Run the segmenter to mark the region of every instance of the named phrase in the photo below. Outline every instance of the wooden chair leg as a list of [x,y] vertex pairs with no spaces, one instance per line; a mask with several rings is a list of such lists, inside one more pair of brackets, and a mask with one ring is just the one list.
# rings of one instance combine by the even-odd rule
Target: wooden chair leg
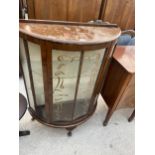
[[114,111],[115,110],[109,109],[107,113],[106,117],[103,123],[103,126],[106,126],[108,123]]
[[131,122],[135,117],[135,109],[129,118],[128,121]]

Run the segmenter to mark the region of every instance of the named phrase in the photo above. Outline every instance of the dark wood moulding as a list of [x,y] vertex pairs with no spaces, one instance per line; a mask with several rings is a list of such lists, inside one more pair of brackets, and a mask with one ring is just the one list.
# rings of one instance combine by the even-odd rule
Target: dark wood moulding
[[[103,24],[102,25],[86,23],[66,22],[53,21],[33,20],[19,20],[19,36],[24,40],[24,44],[27,45],[29,41],[33,43],[38,44],[41,48],[41,58],[42,64],[43,82],[44,88],[45,104],[43,107],[37,106],[35,93],[33,81],[33,77],[30,58],[27,55],[26,59],[28,65],[29,75],[31,82],[31,88],[33,93],[33,97],[35,102],[35,109],[31,108],[31,103],[29,103],[29,110],[32,117],[44,124],[54,127],[62,127],[71,130],[78,125],[85,121],[94,113],[97,103],[97,98],[99,94],[103,84],[108,66],[110,60],[113,52],[113,48],[117,39],[121,33],[120,28],[115,25],[111,25]],[[77,78],[75,90],[74,98],[73,102],[70,107],[71,120],[65,121],[55,121],[53,118],[53,109],[56,107],[53,104],[53,89],[52,91],[53,83],[52,77],[53,73],[52,64],[53,66],[52,58],[53,54],[52,50],[63,50],[66,52],[75,51],[79,51],[80,55],[79,61],[79,65],[77,71]],[[93,91],[90,100],[87,113],[77,118],[74,118],[75,108],[78,103],[77,98],[77,94],[79,90],[79,86],[81,74],[82,69],[84,60],[84,54],[88,51],[98,50],[99,49],[105,49],[105,53],[103,57],[95,83],[93,87]],[[25,45],[26,52],[30,52],[26,46]],[[44,115],[44,117],[41,116]]]

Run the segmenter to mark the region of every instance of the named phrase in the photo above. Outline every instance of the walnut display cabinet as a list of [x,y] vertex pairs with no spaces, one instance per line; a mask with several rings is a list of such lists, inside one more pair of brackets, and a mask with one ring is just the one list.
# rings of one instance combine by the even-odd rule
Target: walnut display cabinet
[[31,20],[20,20],[19,27],[20,35],[20,62],[22,69],[25,85],[29,103],[29,111],[33,118],[44,124],[54,127],[58,127],[65,128],[69,131],[68,134],[71,135],[71,130],[88,119],[94,112],[97,104],[97,99],[102,87],[105,73],[109,60],[112,54],[115,43],[120,34],[120,29],[115,25],[97,25],[84,23],[49,21]]

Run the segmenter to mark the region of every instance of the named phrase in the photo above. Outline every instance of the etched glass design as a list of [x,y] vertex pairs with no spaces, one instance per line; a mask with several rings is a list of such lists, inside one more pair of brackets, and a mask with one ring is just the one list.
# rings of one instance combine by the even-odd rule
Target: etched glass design
[[53,121],[68,121],[72,119],[73,106],[74,102],[75,92],[77,80],[79,66],[80,52],[70,52],[58,50],[52,50],[52,54],[53,72]]

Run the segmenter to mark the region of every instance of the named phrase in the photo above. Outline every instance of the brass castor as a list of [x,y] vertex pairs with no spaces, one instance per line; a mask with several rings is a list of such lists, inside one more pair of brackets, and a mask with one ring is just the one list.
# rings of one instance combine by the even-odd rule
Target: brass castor
[[72,136],[72,130],[76,128],[76,126],[72,127],[66,128],[68,131],[67,135],[70,137]]

